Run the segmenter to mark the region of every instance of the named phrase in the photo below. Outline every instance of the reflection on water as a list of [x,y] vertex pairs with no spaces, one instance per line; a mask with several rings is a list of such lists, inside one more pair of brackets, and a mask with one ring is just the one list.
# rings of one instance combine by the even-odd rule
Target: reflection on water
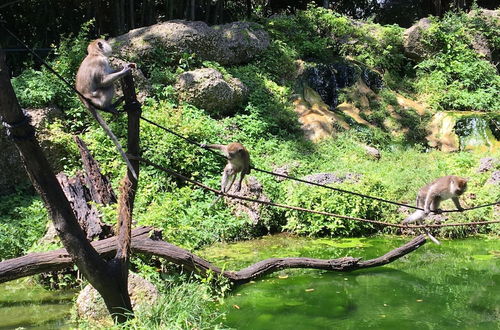
[[[237,329],[455,329],[500,329],[500,244],[498,239],[472,238],[464,240],[443,241],[441,246],[429,243],[407,256],[387,266],[350,273],[335,273],[311,270],[285,270],[239,288],[226,300],[225,307],[228,313],[226,324]],[[254,241],[215,247],[205,251],[205,256],[221,263],[226,262],[226,269],[236,269],[266,257],[302,256],[326,258],[335,258],[348,255],[372,258],[403,244],[406,240],[395,238],[379,238],[336,240],[316,240],[287,237],[275,237]]]
[[75,291],[50,291],[43,288],[26,280],[19,280],[0,284],[0,329],[12,329],[20,327],[28,329],[62,329],[68,320]]

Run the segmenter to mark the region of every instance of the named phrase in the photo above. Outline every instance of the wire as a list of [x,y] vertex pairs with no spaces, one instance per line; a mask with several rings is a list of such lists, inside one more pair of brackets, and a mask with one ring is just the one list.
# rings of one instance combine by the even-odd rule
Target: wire
[[389,223],[381,221],[361,218],[341,215],[329,212],[322,211],[318,211],[300,207],[260,200],[256,199],[232,194],[224,193],[222,191],[212,188],[165,167],[156,164],[144,158],[131,155],[128,155],[129,158],[139,161],[178,178],[184,181],[188,182],[201,188],[219,195],[227,197],[270,206],[288,209],[338,218],[363,222],[404,229],[415,228],[439,228],[443,227],[466,226],[485,225],[489,224],[500,223],[500,220],[490,221],[483,221],[464,223],[435,224],[427,225],[406,225]]
[[[266,170],[251,166],[250,168],[256,171],[279,177],[291,180],[316,186],[343,193],[349,194],[390,204],[401,206],[418,210],[424,210],[422,208],[381,198],[334,187],[325,185],[310,181]],[[178,133],[168,128],[154,122],[141,115],[141,119],[186,141],[189,143],[209,151],[221,158],[227,159],[228,158],[202,144]],[[443,210],[434,213],[444,213],[461,212],[481,208],[500,204],[500,200],[496,202],[477,206],[460,210]]]

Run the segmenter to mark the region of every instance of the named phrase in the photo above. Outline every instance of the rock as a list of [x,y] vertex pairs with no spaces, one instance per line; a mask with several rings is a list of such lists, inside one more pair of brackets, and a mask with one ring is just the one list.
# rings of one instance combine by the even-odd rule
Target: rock
[[250,22],[234,22],[218,26],[214,26],[213,29],[219,32],[222,38],[223,49],[218,55],[219,57],[216,61],[222,64],[237,64],[248,63],[256,55],[266,50],[269,45],[270,41],[269,37],[266,31],[264,31],[260,25]]
[[[298,162],[294,162],[291,164],[286,164],[280,167],[274,168],[273,171],[275,173],[287,176],[289,176],[292,169],[298,167],[300,164]],[[286,178],[275,176],[275,180],[279,182],[281,182],[287,180]]]
[[426,30],[428,30],[431,25],[431,19],[427,18],[422,18],[416,23],[404,32],[403,43],[404,51],[406,55],[410,58],[420,61],[424,59],[430,53],[426,47],[422,42],[422,37]]
[[362,145],[365,150],[367,154],[368,155],[373,158],[377,160],[378,160],[381,158],[381,154],[379,150],[376,148],[366,145]]
[[478,32],[473,34],[471,39],[471,44],[474,50],[485,59],[489,61],[493,60],[492,59],[492,52],[488,43],[488,41],[486,37],[481,33]]
[[269,36],[259,24],[247,22],[235,22],[219,26],[209,27],[205,22],[195,21],[174,20],[132,30],[127,33],[110,40],[110,42],[120,58],[140,57],[148,54],[156,47],[161,46],[167,51],[175,54],[194,53],[201,59],[216,61],[223,65],[230,65],[246,63],[269,46]]
[[[89,284],[78,295],[75,306],[78,317],[93,322],[104,322],[108,323],[112,322],[111,318],[100,294]],[[139,305],[152,304],[156,301],[159,296],[159,294],[155,286],[148,281],[138,275],[129,272],[128,285],[128,289],[131,299],[132,306],[135,310]]]
[[[152,87],[149,81],[141,70],[140,68],[132,68],[131,72],[134,79],[134,84],[136,88],[137,100],[142,103],[145,101],[146,97],[150,95]],[[111,56],[110,60],[111,66],[115,69],[121,69],[124,65],[128,63],[128,62]],[[123,96],[122,88],[115,88],[116,92],[116,97]],[[120,82],[121,85],[121,79]]]
[[477,170],[478,173],[483,173],[489,171],[493,169],[499,164],[500,164],[500,160],[492,157],[487,157],[480,159],[480,164]]
[[489,184],[496,185],[500,185],[500,170],[497,170],[493,172],[491,176],[488,180],[487,183]]
[[343,119],[341,116],[331,111],[329,106],[324,102],[319,94],[314,90],[306,85],[303,92],[303,97],[299,96],[293,102],[295,112],[297,113],[299,122],[306,138],[314,142],[318,142],[333,135],[336,131],[336,125],[345,129],[349,129],[350,127]]
[[[23,165],[18,151],[13,141],[6,137],[6,130],[0,123],[0,148],[2,156],[0,158],[0,195],[4,195],[12,192],[21,187],[27,187],[31,184]],[[40,131],[49,123],[61,115],[60,110],[53,107],[48,107],[46,108],[40,108],[26,109],[26,112],[30,115],[32,125],[37,129],[37,136],[40,140],[44,140],[44,134],[40,134]],[[43,142],[41,147],[44,147]]]
[[451,152],[458,151],[460,146],[460,142],[458,136],[455,134],[454,129],[456,123],[456,119],[452,116],[448,116],[445,112],[437,112],[434,116],[429,126],[430,134],[426,137],[429,146],[437,148],[445,152]]
[[[260,223],[264,213],[268,210],[265,205],[258,203],[225,197],[225,202],[232,207],[233,212],[238,216],[246,213],[254,225],[256,225]],[[247,176],[247,180],[243,181],[240,192],[235,192],[235,184],[228,193],[268,202],[271,200],[263,193],[263,186],[255,177]]]
[[206,110],[215,115],[226,115],[234,113],[234,110],[245,102],[248,96],[248,88],[238,79],[230,77],[225,79],[219,71],[211,68],[203,68],[183,73],[179,77],[175,87],[179,95],[179,99],[190,103],[198,107]]
[[348,173],[343,176],[340,176],[334,173],[316,173],[318,174],[313,174],[303,177],[302,179],[307,181],[312,182],[323,185],[327,185],[333,183],[343,183],[347,181],[354,183],[358,182],[361,178],[361,174],[352,173]]

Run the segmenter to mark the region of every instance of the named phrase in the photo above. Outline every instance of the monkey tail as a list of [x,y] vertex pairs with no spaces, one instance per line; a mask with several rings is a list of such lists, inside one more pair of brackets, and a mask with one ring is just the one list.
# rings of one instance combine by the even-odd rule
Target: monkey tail
[[109,127],[106,122],[94,108],[90,107],[89,106],[89,110],[93,116],[106,133],[110,139],[111,139],[115,146],[118,151],[125,162],[127,166],[133,177],[137,180],[137,175],[133,167],[125,153],[120,143]]
[[440,241],[438,241],[433,235],[432,236],[426,228],[425,231],[425,232],[427,236],[428,236],[430,240],[434,242],[435,244],[440,245],[441,245]]
[[425,217],[425,212],[421,210],[416,210],[416,211],[406,218],[403,222],[403,224],[406,224],[421,220]]

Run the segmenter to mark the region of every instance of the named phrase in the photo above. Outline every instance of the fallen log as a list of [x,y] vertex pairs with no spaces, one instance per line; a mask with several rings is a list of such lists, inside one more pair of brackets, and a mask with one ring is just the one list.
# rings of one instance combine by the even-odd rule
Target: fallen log
[[[223,271],[202,258],[197,256],[186,250],[164,241],[154,235],[154,229],[150,227],[140,227],[132,231],[132,250],[137,253],[149,254],[159,256],[175,264],[183,266],[187,270],[202,274],[212,272],[222,275],[237,285],[242,284],[282,269],[293,268],[305,268],[344,272],[385,265],[417,249],[427,242],[424,235],[420,235],[409,242],[377,258],[364,261],[360,258],[348,257],[327,260],[323,259],[301,258],[272,258],[261,261],[239,271]],[[40,253],[31,253],[25,256],[7,260],[0,262],[0,283],[44,272],[60,270],[71,266],[73,263],[65,248],[53,251]],[[101,241],[91,242],[98,253],[105,257],[112,257],[116,251],[116,236]]]

